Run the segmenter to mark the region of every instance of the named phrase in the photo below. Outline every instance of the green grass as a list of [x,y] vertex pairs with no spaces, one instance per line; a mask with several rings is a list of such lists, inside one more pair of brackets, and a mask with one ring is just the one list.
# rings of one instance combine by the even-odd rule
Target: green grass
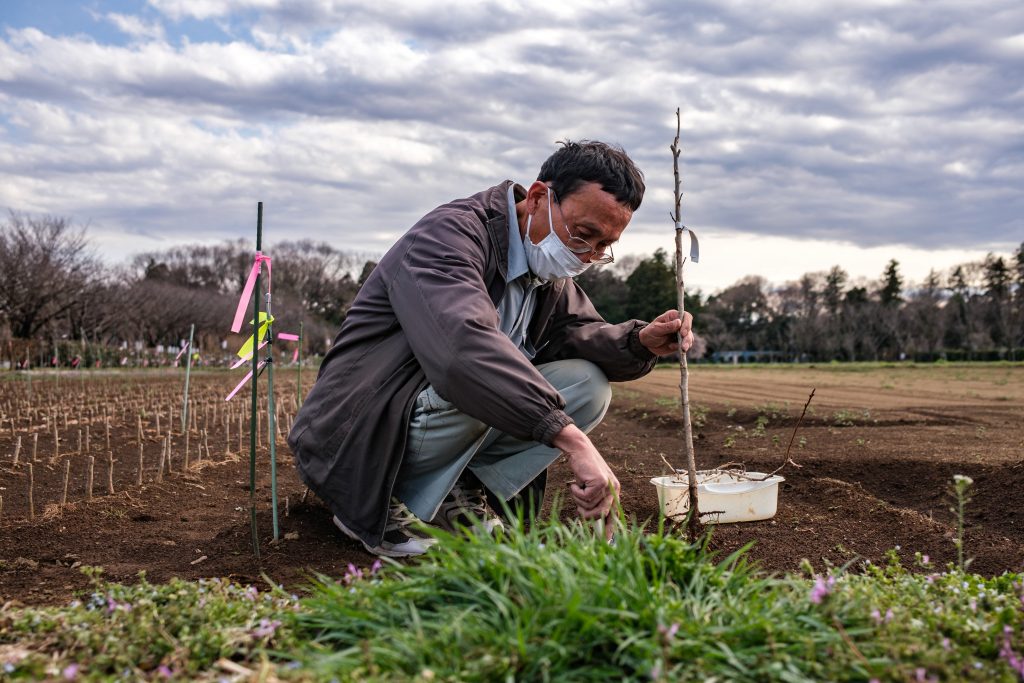
[[223,657],[262,675],[297,680],[398,681],[898,681],[919,680],[1020,681],[1015,669],[1024,647],[1024,577],[1018,574],[986,579],[951,567],[939,572],[919,556],[913,572],[903,567],[894,551],[889,564],[854,574],[837,569],[816,577],[808,564],[801,573],[778,577],[761,574],[741,552],[725,557],[709,554],[704,543],[689,544],[672,531],[644,530],[618,521],[615,544],[607,544],[588,525],[547,522],[511,528],[501,539],[441,535],[437,547],[418,563],[389,563],[377,571],[350,567],[344,578],[319,577],[306,597],[297,600],[282,591],[258,592],[223,582],[118,585],[98,584],[87,599],[63,608],[5,608],[0,614],[0,677],[29,680],[74,673],[77,680],[164,680],[167,672],[177,680],[215,679],[224,674]]

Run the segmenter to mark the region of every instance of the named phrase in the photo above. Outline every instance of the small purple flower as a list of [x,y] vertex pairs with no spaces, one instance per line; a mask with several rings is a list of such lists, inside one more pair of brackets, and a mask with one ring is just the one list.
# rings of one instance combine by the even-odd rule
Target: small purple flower
[[659,624],[657,628],[658,632],[662,635],[663,639],[667,643],[673,639],[678,632],[680,626],[678,622],[674,622],[669,627]]
[[271,620],[266,618],[262,618],[258,627],[253,630],[252,634],[257,638],[269,638],[273,636],[278,628],[282,625],[280,620]]
[[157,670],[158,674],[162,677],[168,679],[173,678],[173,673],[171,669],[166,665],[160,665]]
[[948,637],[944,637],[941,644],[943,649],[948,652],[952,650],[951,643],[950,639]]
[[1011,642],[1011,636],[1014,630],[1008,625],[1004,627],[1004,637],[1002,646],[999,654],[1001,658],[1005,659],[1008,665],[1024,680],[1024,657],[1022,657],[1013,650]]
[[815,583],[810,594],[810,601],[815,604],[821,604],[826,596],[830,594],[835,584],[835,578],[831,576],[826,578],[820,576],[815,578]]
[[926,565],[930,563],[930,559],[929,555],[926,554],[922,556],[922,564]]
[[72,681],[76,679],[79,671],[79,664],[73,663],[64,668],[62,673],[64,680]]
[[352,563],[348,563],[347,570],[343,578],[345,584],[349,585],[356,581],[360,580],[364,578],[363,570]]
[[374,575],[382,569],[383,565],[381,560],[377,559],[373,563],[370,568],[370,576]]

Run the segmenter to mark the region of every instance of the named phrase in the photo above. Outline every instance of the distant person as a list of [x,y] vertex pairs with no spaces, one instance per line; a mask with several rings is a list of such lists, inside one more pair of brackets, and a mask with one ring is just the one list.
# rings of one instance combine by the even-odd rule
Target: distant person
[[608,382],[632,380],[650,372],[658,356],[676,352],[679,332],[684,350],[692,344],[691,317],[670,309],[651,323],[634,320],[615,325],[605,322],[573,279],[592,265],[613,262],[612,248],[641,202],[645,190],[642,174],[622,149],[596,141],[566,142],[541,166],[538,178],[528,189],[509,181],[436,208],[421,219],[388,251],[360,289],[288,437],[302,479],[328,505],[340,530],[375,554],[398,557],[424,553],[434,540],[416,532],[417,519],[452,531],[474,520],[490,531],[502,524],[487,508],[486,500],[540,505],[548,468],[564,452],[575,479],[569,490],[583,519],[608,518],[619,489],[618,480],[586,434],[603,419],[612,395]]

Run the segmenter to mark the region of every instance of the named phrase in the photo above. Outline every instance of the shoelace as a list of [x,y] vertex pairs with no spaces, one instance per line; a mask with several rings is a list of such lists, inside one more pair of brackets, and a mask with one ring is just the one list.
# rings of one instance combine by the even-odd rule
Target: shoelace
[[386,527],[386,530],[395,530],[402,529],[411,525],[419,520],[411,512],[404,503],[397,502],[393,502],[389,509],[389,522]]
[[458,508],[464,511],[469,511],[479,519],[481,520],[485,519],[485,494],[483,489],[467,489],[460,485],[456,485],[451,492]]

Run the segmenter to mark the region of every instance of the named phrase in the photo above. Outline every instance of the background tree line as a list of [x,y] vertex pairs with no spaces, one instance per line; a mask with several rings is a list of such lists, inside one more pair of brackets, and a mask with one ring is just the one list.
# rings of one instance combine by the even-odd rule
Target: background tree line
[[[212,245],[189,245],[140,254],[120,265],[104,264],[91,249],[85,229],[65,218],[12,213],[0,225],[0,339],[6,339],[3,357],[13,365],[81,362],[89,365],[156,360],[151,351],[160,346],[175,350],[193,322],[197,328],[197,345],[211,359],[227,359],[238,342],[225,333],[252,262],[252,247],[245,239]],[[690,357],[720,360],[794,360],[987,359],[1024,357],[1024,243],[1010,257],[991,254],[982,262],[964,263],[945,273],[931,272],[923,283],[906,286],[894,259],[876,281],[853,281],[841,267],[803,275],[798,281],[775,285],[752,275],[707,298],[697,289],[687,294],[687,309],[696,316],[699,338]],[[278,331],[295,331],[303,322],[307,353],[325,353],[358,290],[376,263],[368,255],[341,251],[327,244],[302,240],[277,243],[266,251],[273,257],[273,302]],[[591,269],[577,278],[603,316],[612,323],[634,318],[648,320],[676,304],[673,258],[660,249],[649,257],[628,256],[610,266]]]

